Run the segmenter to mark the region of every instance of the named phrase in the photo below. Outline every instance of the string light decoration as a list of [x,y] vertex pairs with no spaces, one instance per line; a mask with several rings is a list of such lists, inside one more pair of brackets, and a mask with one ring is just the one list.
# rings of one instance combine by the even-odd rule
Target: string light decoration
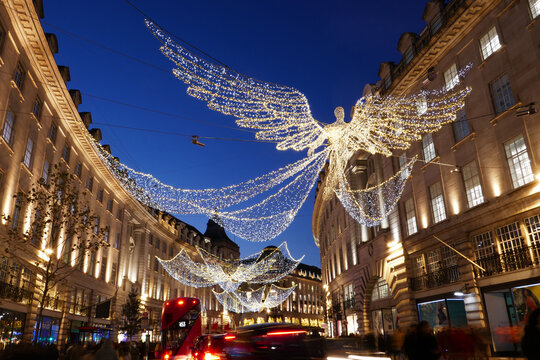
[[[349,124],[344,121],[344,110],[340,106],[334,110],[337,121],[329,125],[318,122],[312,115],[305,95],[292,87],[256,80],[196,54],[171,39],[164,30],[150,20],[145,20],[146,26],[161,43],[160,51],[175,64],[173,74],[188,86],[187,93],[207,103],[210,109],[236,117],[236,123],[241,127],[256,129],[256,139],[275,142],[278,150],[308,151],[305,158],[254,179],[218,189],[183,189],[164,184],[151,175],[134,170],[116,160],[96,142],[92,141],[101,158],[115,176],[134,197],[146,205],[174,214],[202,214],[216,218],[219,224],[238,236],[251,241],[264,241],[274,238],[288,227],[307,198],[325,163],[329,165],[323,197],[337,196],[350,214],[360,223],[370,226],[379,224],[395,206],[400,197],[405,182],[396,175],[387,181],[372,188],[364,190],[352,189],[344,175],[348,162],[354,154],[360,151],[388,156],[396,149],[406,149],[424,134],[437,131],[444,125],[455,120],[457,111],[463,108],[465,99],[472,89],[459,85],[449,89],[422,91],[411,96],[393,97],[366,96],[357,101]],[[468,65],[458,73],[460,80],[472,65]],[[407,166],[406,179],[414,162]]]
[[194,287],[206,287],[218,285],[226,292],[235,292],[242,283],[253,284],[266,284],[276,282],[294,270],[303,258],[293,259],[285,242],[284,241],[280,246],[266,249],[247,257],[239,259],[222,259],[200,248],[196,247],[199,256],[203,262],[194,262],[185,250],[181,250],[176,256],[169,260],[165,260],[158,257],[158,260],[171,277],[183,284]]
[[237,313],[258,312],[265,308],[270,309],[278,306],[286,300],[295,289],[297,285],[287,288],[283,288],[273,284],[269,286],[263,286],[256,290],[252,291],[245,291],[237,290],[233,292],[228,292],[224,291],[220,293],[212,290],[214,294],[223,307],[229,311]]

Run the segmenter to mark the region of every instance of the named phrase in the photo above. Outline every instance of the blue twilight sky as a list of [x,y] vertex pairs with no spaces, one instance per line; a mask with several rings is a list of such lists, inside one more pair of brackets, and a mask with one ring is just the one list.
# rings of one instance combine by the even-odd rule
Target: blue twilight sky
[[[58,64],[70,66],[71,80],[67,87],[83,92],[83,102],[79,110],[92,112],[94,126],[103,129],[103,144],[110,144],[114,155],[119,156],[122,162],[138,170],[151,173],[164,182],[178,187],[193,188],[219,187],[236,183],[258,176],[303,157],[305,153],[277,151],[273,144],[217,140],[202,140],[207,147],[194,146],[187,137],[138,131],[103,125],[112,124],[193,135],[253,140],[253,134],[218,125],[235,126],[233,118],[209,110],[204,103],[186,95],[186,86],[170,74],[171,64],[159,51],[159,43],[145,28],[142,16],[122,0],[67,1],[63,0],[44,0],[45,16],[43,23],[46,32],[56,33],[59,43]],[[349,110],[361,95],[365,83],[376,82],[380,62],[400,60],[396,42],[404,31],[420,32],[424,26],[421,16],[426,2],[422,0],[407,1],[391,0],[369,1],[275,0],[191,1],[177,0],[131,1],[164,28],[208,53],[235,70],[262,80],[293,86],[307,95],[315,119],[325,122],[334,122],[333,109],[339,105]],[[243,256],[256,252],[266,246],[287,241],[293,257],[305,256],[304,263],[320,266],[319,250],[314,243],[311,231],[311,223],[314,195],[313,191],[290,227],[276,239],[263,243],[253,243],[230,235],[240,246]],[[205,232],[207,219],[201,216],[178,216]],[[112,49],[132,57],[127,58],[104,48]],[[133,59],[151,63],[156,67],[143,64]],[[154,111],[144,111],[136,107],[144,107]],[[177,116],[168,116],[158,112],[170,113]]]

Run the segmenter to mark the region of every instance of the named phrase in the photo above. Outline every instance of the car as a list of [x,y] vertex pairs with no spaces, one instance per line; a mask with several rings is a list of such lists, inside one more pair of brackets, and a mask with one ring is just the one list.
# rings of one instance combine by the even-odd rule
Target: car
[[195,343],[191,350],[190,360],[220,360],[225,359],[225,355],[223,351],[225,345],[227,334],[210,334],[200,336],[196,339]]
[[239,327],[234,333],[228,334],[224,337],[225,341],[224,351],[227,360],[252,360],[256,359],[279,360],[312,360],[325,358],[324,343],[324,338],[320,336],[318,332],[296,325],[285,323],[266,323]]

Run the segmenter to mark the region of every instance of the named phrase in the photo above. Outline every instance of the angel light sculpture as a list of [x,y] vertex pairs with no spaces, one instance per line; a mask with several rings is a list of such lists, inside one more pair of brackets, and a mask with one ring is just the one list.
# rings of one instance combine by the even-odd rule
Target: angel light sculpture
[[[411,159],[408,164],[388,180],[370,188],[358,190],[351,187],[345,173],[347,163],[355,153],[362,151],[390,156],[394,150],[406,149],[424,134],[437,131],[443,125],[454,121],[457,111],[463,108],[465,98],[471,90],[459,84],[451,88],[434,91],[423,90],[411,96],[395,97],[368,96],[357,101],[350,122],[344,122],[344,111],[342,107],[335,108],[336,121],[332,124],[321,123],[312,116],[307,99],[302,93],[291,87],[261,81],[244,75],[202,56],[197,55],[171,39],[164,30],[150,20],[145,20],[146,26],[161,43],[160,51],[176,65],[172,73],[188,86],[188,94],[207,103],[210,109],[235,117],[238,126],[256,130],[256,139],[274,142],[278,150],[308,151],[306,157],[284,167],[246,182],[217,189],[201,189],[195,190],[176,188],[162,183],[149,174],[138,172],[116,161],[96,144],[104,161],[132,195],[147,205],[175,214],[205,214],[210,217],[217,217],[221,225],[239,237],[253,241],[264,241],[276,237],[290,225],[315,183],[324,165],[328,162],[325,187],[322,195],[326,198],[336,195],[350,215],[361,224],[373,226],[382,222],[394,208],[400,197],[415,160]],[[264,199],[252,204],[258,196]]]
[[[223,259],[198,247],[196,249],[201,262],[194,261],[185,250],[180,251],[174,258],[167,260],[158,258],[158,260],[171,277],[185,285],[193,287],[209,287],[217,285],[224,291],[219,292],[212,289],[213,293],[221,304],[229,311],[238,313],[249,312],[256,312],[264,308],[273,308],[282,303],[296,287],[282,288],[272,283],[278,281],[293,271],[304,257],[297,259],[292,258],[285,241],[279,247],[268,247],[259,252],[247,257],[238,259]],[[258,289],[246,291],[239,288],[243,283],[249,286],[262,285]]]

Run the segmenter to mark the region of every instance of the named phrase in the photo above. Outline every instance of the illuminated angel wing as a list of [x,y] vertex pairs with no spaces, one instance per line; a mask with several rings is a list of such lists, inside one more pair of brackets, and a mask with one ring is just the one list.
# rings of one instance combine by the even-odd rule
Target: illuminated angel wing
[[455,120],[457,112],[464,107],[465,97],[470,93],[471,89],[467,87],[456,86],[450,90],[434,91],[423,91],[412,96],[379,98],[375,97],[361,98],[357,103],[354,110],[353,117],[347,132],[350,143],[354,143],[370,153],[379,153],[390,156],[392,149],[406,149],[414,142],[420,140],[422,135],[439,130],[442,126]]
[[260,81],[241,74],[227,67],[202,58],[174,41],[156,24],[149,20],[145,20],[146,26],[163,44],[160,48],[163,54],[178,66],[173,70],[174,75],[188,85],[187,94],[207,102],[210,109],[229,115],[237,117],[236,125],[257,130],[256,135],[257,139],[277,142],[277,150],[292,149],[298,151],[308,148],[312,151],[324,143],[326,136],[321,127],[312,116],[307,99],[302,93],[291,87]]

